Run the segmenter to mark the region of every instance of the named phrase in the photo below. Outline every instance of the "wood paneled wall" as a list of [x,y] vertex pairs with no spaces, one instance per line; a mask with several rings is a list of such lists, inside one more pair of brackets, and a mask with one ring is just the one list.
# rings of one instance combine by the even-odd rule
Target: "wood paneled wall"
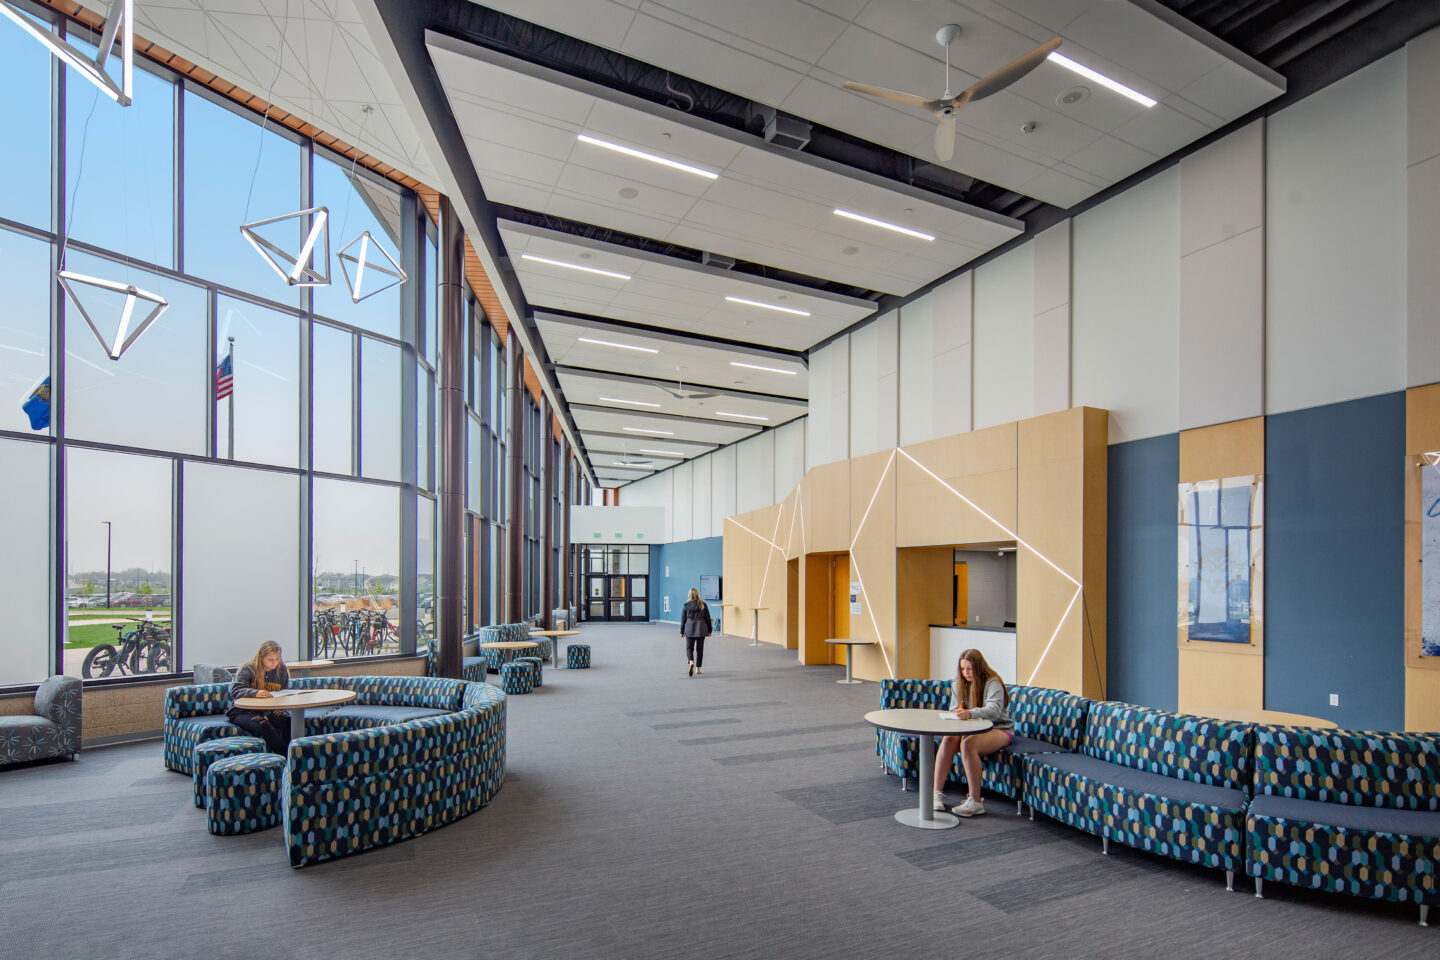
[[[848,553],[852,579],[864,585],[862,612],[851,616],[850,636],[878,641],[877,646],[855,649],[855,675],[867,679],[927,676],[929,668],[929,624],[948,622],[950,546],[1016,540],[1020,542],[1017,592],[1019,661],[1022,680],[1103,697],[1105,652],[1107,412],[1082,407],[814,467],[781,504],[726,519],[723,552],[729,633],[748,635],[751,610],[761,605],[761,641],[785,644],[787,617],[799,617],[797,658],[803,663],[829,663],[824,641],[830,617],[829,554]],[[801,556],[799,603],[787,604],[785,561]]]

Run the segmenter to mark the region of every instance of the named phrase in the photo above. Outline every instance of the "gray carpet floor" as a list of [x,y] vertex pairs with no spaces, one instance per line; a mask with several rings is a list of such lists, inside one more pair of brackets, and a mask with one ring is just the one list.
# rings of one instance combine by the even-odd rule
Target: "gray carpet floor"
[[242,837],[212,837],[192,804],[189,778],[164,770],[158,741],[86,751],[78,762],[38,764],[0,772],[0,958],[218,958],[579,958],[1167,957],[1440,957],[1440,929],[1419,929],[1413,909],[1269,885],[1265,901],[1251,897],[1248,880],[1228,894],[1221,875],[1117,846],[1102,858],[1099,840],[1048,821],[1019,818],[1004,797],[988,801],[987,814],[947,831],[922,831],[897,824],[892,814],[917,800],[882,772],[863,713],[878,706],[878,685],[837,686],[843,667],[798,667],[791,652],[732,638],[711,638],[704,675],[689,679],[675,626],[586,625],[595,665],[589,671],[546,670],[542,689],[508,700],[508,781],[493,804],[457,823],[405,843],[296,871],[287,865],[279,829]]

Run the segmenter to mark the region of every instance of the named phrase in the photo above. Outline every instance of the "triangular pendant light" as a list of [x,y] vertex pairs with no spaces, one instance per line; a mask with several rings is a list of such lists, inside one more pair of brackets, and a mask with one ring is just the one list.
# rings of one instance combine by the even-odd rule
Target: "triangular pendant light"
[[[118,360],[125,351],[169,306],[167,299],[160,295],[146,291],[135,286],[75,273],[61,269],[57,276],[67,295],[112,360]],[[109,339],[102,333],[73,286],[78,284],[125,295],[119,322],[113,337]],[[135,316],[137,302],[149,305],[148,313],[136,323]]]
[[[367,229],[339,250],[337,255],[354,303],[406,282],[409,276],[396,260],[375,239]],[[375,271],[394,280],[361,294],[366,270]],[[382,257],[389,267],[368,260],[372,249]],[[355,264],[355,275],[351,275],[348,264]],[[358,244],[360,249],[354,255],[348,252]]]
[[[76,69],[107,95],[122,106],[130,106],[133,96],[133,0],[112,0],[107,20],[96,54],[92,57],[50,32],[6,0],[0,0],[0,13],[47,47],[55,56]],[[121,60],[121,79],[118,84],[106,73],[105,65],[117,45],[118,36]]]
[[[242,225],[241,233],[276,273],[291,286],[312,287],[330,285],[329,256],[328,209],[322,205],[288,214]],[[258,229],[273,224],[302,218],[312,216],[310,228],[298,254],[292,256],[273,242],[259,235]],[[313,265],[317,259],[317,247],[324,250],[318,258],[319,267]]]

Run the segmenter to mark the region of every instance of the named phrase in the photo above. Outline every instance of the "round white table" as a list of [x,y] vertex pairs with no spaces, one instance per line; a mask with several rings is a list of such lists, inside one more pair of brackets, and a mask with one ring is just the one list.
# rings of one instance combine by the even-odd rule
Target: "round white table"
[[898,810],[894,819],[905,825],[925,829],[946,829],[956,826],[959,821],[953,814],[933,811],[933,778],[934,748],[930,738],[978,733],[991,729],[993,725],[989,720],[943,719],[939,710],[905,708],[876,710],[865,714],[865,721],[880,729],[918,736],[917,751],[919,766],[917,790],[919,797],[918,808]]
[[560,665],[558,653],[559,638],[563,637],[580,635],[580,631],[564,629],[552,630],[531,630],[529,636],[534,637],[546,638],[551,642],[552,667],[559,669]]
[[846,645],[846,670],[844,679],[835,681],[839,684],[859,684],[865,681],[853,678],[852,673],[853,652],[851,648],[858,645],[874,645],[876,641],[864,639],[840,638],[828,638],[823,642],[834,645]]
[[248,697],[238,698],[234,701],[235,706],[245,710],[260,711],[289,710],[291,718],[291,739],[305,736],[305,710],[311,708],[334,706],[352,701],[358,696],[354,691],[335,689],[317,689],[265,698]]

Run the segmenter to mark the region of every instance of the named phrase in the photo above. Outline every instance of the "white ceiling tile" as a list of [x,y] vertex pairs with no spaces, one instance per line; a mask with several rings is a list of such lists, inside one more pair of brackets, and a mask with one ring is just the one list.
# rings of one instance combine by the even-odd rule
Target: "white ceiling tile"
[[1155,158],[1166,155],[1175,150],[1177,146],[1197,140],[1211,132],[1211,128],[1181,113],[1164,103],[1159,103],[1114,131],[1113,136],[1145,151]]
[[[713,42],[699,42],[695,34],[656,17],[642,14],[636,18],[619,51],[643,61],[674,70],[684,76],[696,77],[723,75],[728,78],[725,89],[761,103],[778,104],[804,74],[797,69],[777,64],[757,55]],[[683,56],[676,56],[683,49]]]
[[1114,137],[1105,136],[1072,155],[1065,162],[1068,166],[1081,170],[1103,180],[1122,178],[1155,161],[1158,157]]

